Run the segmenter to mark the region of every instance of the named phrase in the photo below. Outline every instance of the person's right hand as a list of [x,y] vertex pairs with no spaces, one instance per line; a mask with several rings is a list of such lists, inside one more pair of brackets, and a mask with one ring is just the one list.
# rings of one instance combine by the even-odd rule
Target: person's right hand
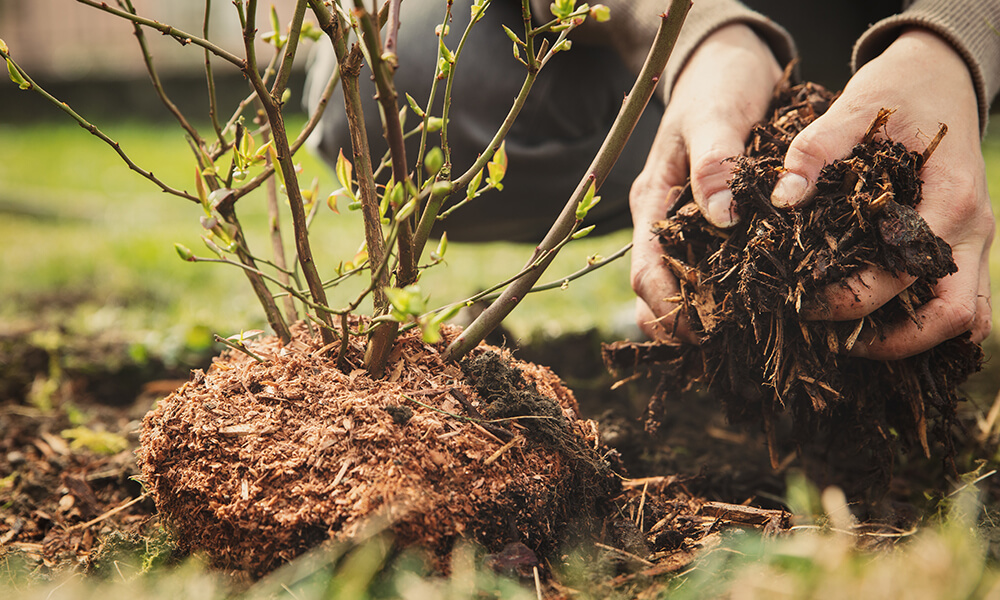
[[676,198],[668,196],[672,188],[684,185],[690,173],[694,199],[706,218],[719,227],[730,227],[736,223],[728,183],[733,173],[726,159],[742,154],[752,126],[763,119],[782,71],[768,46],[748,26],[736,24],[723,27],[706,38],[692,55],[676,80],[644,169],[636,179],[630,192],[630,206],[633,222],[633,244],[631,262],[631,284],[637,295],[637,320],[641,329],[652,339],[662,341],[677,337],[696,342],[683,320],[676,322],[676,303],[670,300],[679,293],[676,279],[664,263],[658,239],[651,232],[652,223],[665,218],[666,211]]

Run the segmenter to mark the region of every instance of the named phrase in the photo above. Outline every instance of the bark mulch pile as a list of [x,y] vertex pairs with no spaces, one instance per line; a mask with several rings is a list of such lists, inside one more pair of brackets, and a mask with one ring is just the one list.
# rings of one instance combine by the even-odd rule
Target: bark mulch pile
[[[358,540],[386,530],[398,546],[419,546],[443,561],[459,537],[475,540],[497,557],[490,566],[506,565],[505,548],[517,561],[553,558],[565,549],[600,541],[616,552],[628,539],[636,541],[644,558],[656,550],[690,557],[698,539],[722,523],[715,517],[694,517],[701,505],[678,480],[641,488],[622,483],[599,444],[596,422],[578,419],[575,397],[549,369],[515,360],[498,349],[482,346],[460,365],[444,363],[439,356],[444,347],[423,344],[417,331],[400,337],[384,380],[372,380],[361,368],[344,373],[302,326],[290,345],[269,337],[250,346],[264,363],[234,351],[226,354],[163,401],[144,420],[139,458],[143,479],[183,551],[204,550],[218,566],[261,575],[325,540]],[[617,516],[629,502],[638,503],[624,522]],[[449,328],[443,344],[457,332]],[[359,358],[362,347],[350,349]]]
[[[606,348],[606,362],[617,369],[659,364],[664,378],[649,408],[653,427],[663,416],[657,409],[664,396],[695,384],[723,399],[730,421],[761,427],[767,436],[775,468],[780,461],[778,433],[790,419],[790,437],[798,448],[820,453],[831,464],[853,456],[852,489],[889,481],[897,449],[950,459],[955,452],[957,386],[980,367],[982,350],[963,335],[907,360],[879,361],[848,357],[843,352],[907,319],[918,322],[917,309],[934,298],[934,282],[956,271],[949,245],[933,233],[915,209],[921,200],[920,170],[946,131],[943,127],[923,153],[909,151],[883,134],[892,111],[882,110],[851,155],[824,168],[817,183],[818,194],[807,207],[787,211],[774,208],[768,201],[792,138],[828,108],[835,96],[817,84],[782,85],[777,88],[767,122],[754,128],[743,157],[734,158],[734,176],[730,184],[740,222],[730,230],[717,229],[704,220],[693,201],[690,186],[674,190],[665,218],[654,226],[663,248],[665,262],[680,282],[679,310],[701,340],[699,347],[623,343]],[[799,315],[804,303],[815,302],[822,290],[870,266],[915,277],[913,286],[862,320],[844,322],[808,321]]]
[[[401,340],[386,381],[373,381],[360,371],[341,373],[322,354],[319,341],[299,330],[297,339],[284,348],[271,338],[253,346],[268,362],[261,365],[240,353],[224,355],[205,371],[195,370],[187,382],[161,378],[147,383],[138,395],[119,394],[110,406],[87,381],[62,371],[47,410],[32,404],[46,377],[16,382],[0,403],[0,557],[10,577],[48,581],[77,571],[100,578],[125,579],[175,563],[191,553],[206,553],[236,589],[244,589],[262,574],[325,540],[363,541],[374,533],[387,532],[397,546],[424,547],[429,568],[447,570],[448,552],[460,538],[475,540],[483,547],[477,565],[534,583],[536,569],[546,598],[572,597],[558,573],[573,569],[605,592],[647,589],[657,576],[682,570],[735,526],[772,530],[787,527],[789,514],[709,501],[690,491],[703,483],[697,477],[674,475],[628,479],[616,452],[598,444],[596,423],[576,418],[576,399],[549,369],[513,359],[504,351],[484,345],[463,365],[445,365],[437,358],[440,347],[426,346],[414,335]],[[78,445],[66,433],[80,427],[128,445],[109,451],[94,444]]]

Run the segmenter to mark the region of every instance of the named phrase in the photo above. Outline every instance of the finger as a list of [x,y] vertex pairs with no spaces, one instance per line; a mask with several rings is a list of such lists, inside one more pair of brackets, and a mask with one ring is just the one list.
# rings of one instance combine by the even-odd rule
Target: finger
[[915,277],[902,273],[897,275],[878,267],[869,267],[839,282],[830,285],[819,292],[815,298],[803,303],[801,315],[808,320],[820,320],[839,321],[859,319],[878,309],[911,285],[915,281]]
[[707,119],[700,122],[712,125],[699,127],[688,135],[690,156],[692,192],[696,203],[707,220],[717,227],[728,228],[738,223],[738,218],[733,209],[733,195],[729,188],[729,181],[732,177],[732,163],[727,160],[741,154],[744,149],[744,141],[749,134],[749,128],[744,129],[729,123]]
[[771,201],[774,206],[782,208],[792,208],[808,202],[815,194],[815,186],[821,170],[824,166],[849,155],[853,147],[861,138],[868,124],[865,120],[871,120],[871,115],[862,115],[862,111],[852,111],[846,102],[842,99],[833,104],[827,112],[805,128],[794,138],[786,154],[783,165],[784,170],[771,193]]
[[[916,322],[909,319],[891,326],[884,331],[882,337],[870,332],[850,351],[850,355],[880,360],[894,360],[908,357],[927,350],[946,340],[970,330],[983,318],[976,315],[989,304],[989,295],[980,291],[984,280],[980,274],[981,268],[980,251],[966,253],[973,256],[956,256],[956,262],[959,266],[958,272],[941,280],[935,288],[936,297],[916,310]],[[980,324],[977,335],[984,335]],[[988,275],[985,281],[988,286]]]
[[692,344],[698,344],[698,337],[690,330],[677,305],[674,305],[674,309],[660,317],[656,316],[651,308],[641,298],[637,298],[636,305],[636,322],[645,335],[652,340],[665,342],[682,340]]
[[[631,285],[638,297],[637,312],[637,324],[651,339],[665,341],[676,335],[691,342],[696,339],[682,320],[676,319],[679,313],[675,299],[679,293],[676,279],[663,262],[663,253],[658,236],[651,231],[652,218],[643,218],[647,210],[634,211],[633,244],[631,262]],[[662,219],[666,207],[673,204],[679,194],[679,188],[675,188],[664,195],[665,199],[658,202],[647,200],[638,204],[658,206],[654,211]]]

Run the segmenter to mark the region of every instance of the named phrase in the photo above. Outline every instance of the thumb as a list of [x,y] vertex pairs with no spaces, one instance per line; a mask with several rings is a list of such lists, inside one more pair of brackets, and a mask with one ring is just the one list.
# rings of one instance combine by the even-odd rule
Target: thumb
[[836,101],[827,112],[805,128],[793,140],[784,159],[784,171],[779,177],[771,195],[771,201],[774,206],[781,208],[793,208],[808,202],[816,193],[816,183],[823,167],[850,154],[855,144],[861,139],[867,124],[858,119],[856,114],[845,113],[845,109],[838,109]]

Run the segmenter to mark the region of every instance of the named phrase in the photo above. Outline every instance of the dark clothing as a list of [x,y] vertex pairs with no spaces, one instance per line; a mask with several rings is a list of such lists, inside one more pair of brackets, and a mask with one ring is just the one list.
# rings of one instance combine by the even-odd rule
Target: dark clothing
[[[441,226],[454,240],[539,242],[592,161],[615,117],[651,42],[659,12],[667,9],[668,0],[604,0],[612,9],[612,21],[585,32],[569,52],[557,54],[541,73],[506,143],[509,164],[503,192],[492,191],[451,215]],[[853,70],[880,52],[904,26],[926,27],[952,42],[968,63],[979,95],[982,124],[985,128],[986,111],[1000,82],[1000,41],[983,33],[984,20],[994,19],[1000,27],[1000,0],[918,0],[914,2],[879,0],[803,3],[793,0],[698,0],[692,9],[655,98],[647,108],[622,156],[599,192],[603,200],[589,215],[589,223],[597,225],[596,234],[631,226],[627,200],[631,184],[644,165],[674,80],[700,40],[724,25],[740,22],[751,27],[769,44],[780,63],[801,56],[800,75],[839,90]],[[505,117],[524,80],[525,68],[512,55],[512,45],[500,24],[521,32],[520,1],[495,0],[473,31],[457,64],[449,131],[454,175],[464,172],[488,144]],[[442,0],[409,0],[402,4],[396,84],[402,107],[406,91],[423,106],[427,99],[436,65],[437,39],[433,32],[445,17]],[[333,165],[341,148],[351,149],[341,94],[335,93],[320,127],[309,142]],[[375,157],[386,151],[372,82],[363,73],[361,80],[369,140]],[[307,83],[307,101],[314,106],[335,63],[330,48],[322,46]],[[468,4],[456,3],[447,43],[453,51],[470,18]],[[410,163],[416,159],[417,139],[412,139],[407,148]],[[547,9],[549,0],[532,0],[535,11]],[[431,146],[440,143],[438,135],[429,136]],[[432,114],[440,117],[440,104]]]
[[[557,56],[542,70],[506,142],[508,169],[503,191],[489,191],[473,203],[452,213],[442,224],[450,239],[476,241],[502,240],[537,243],[543,237],[592,161],[635,78],[617,55],[606,47],[579,45]],[[513,57],[512,43],[500,27],[503,23],[515,31],[523,30],[519,2],[495,1],[474,29],[457,63],[448,139],[453,153],[453,175],[463,173],[487,146],[507,114],[524,80],[526,68]],[[444,9],[441,0],[407,0],[402,6],[398,45],[399,65],[395,80],[402,106],[407,92],[422,105],[427,101],[436,64],[437,42],[433,29],[443,21]],[[631,226],[627,203],[630,185],[642,168],[662,113],[662,106],[652,106],[644,114],[622,157],[600,191],[603,200],[591,211],[589,222],[598,224],[597,231],[604,233]],[[351,149],[342,95],[335,92],[321,126],[317,150],[333,165],[341,147]],[[382,156],[386,150],[376,103],[372,99],[364,108],[373,156]],[[332,68],[332,52],[325,49],[311,72],[310,94],[319,94]],[[447,43],[453,50],[470,18],[468,7],[456,3]],[[362,97],[370,100],[374,95],[374,85],[365,74],[361,75]],[[415,135],[407,146],[407,158],[414,162],[418,140]],[[437,90],[439,102],[433,116],[439,116],[443,84]],[[430,145],[440,145],[439,135],[431,134]],[[416,123],[412,113],[408,123]]]

